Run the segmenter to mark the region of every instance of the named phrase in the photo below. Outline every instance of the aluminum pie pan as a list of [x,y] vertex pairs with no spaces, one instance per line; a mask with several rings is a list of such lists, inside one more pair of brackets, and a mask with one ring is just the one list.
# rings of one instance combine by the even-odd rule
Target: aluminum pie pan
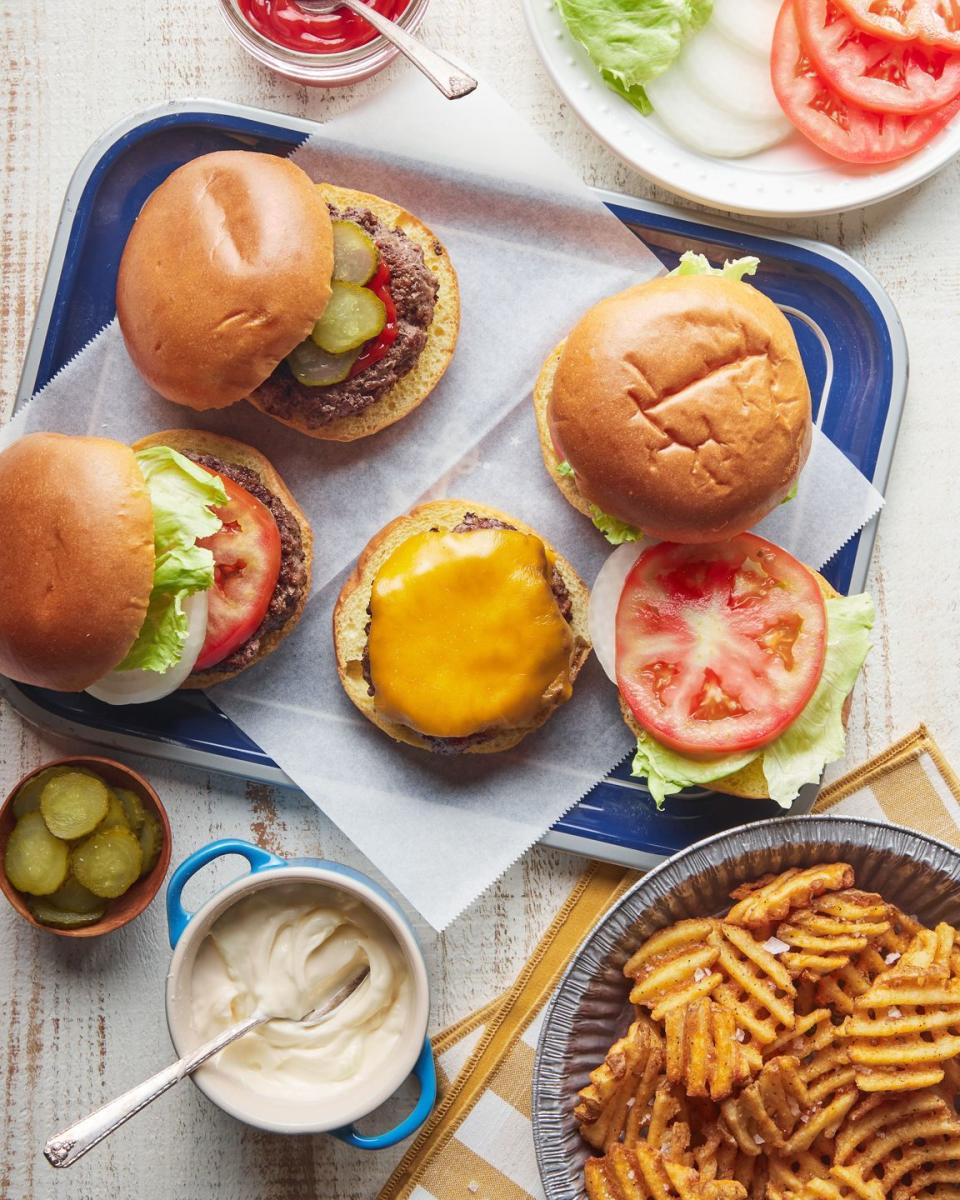
[[577,1091],[588,1083],[588,1075],[629,1022],[628,985],[622,974],[623,964],[647,937],[672,921],[717,914],[730,905],[729,892],[739,884],[767,873],[823,862],[846,861],[855,868],[857,886],[880,893],[928,925],[943,920],[960,927],[960,851],[936,839],[896,825],[861,818],[822,815],[780,818],[732,829],[692,845],[648,873],[605,914],[580,945],[547,1006],[535,1056],[532,1122],[537,1161],[547,1200],[585,1200],[583,1165],[591,1151],[580,1137],[573,1115]]

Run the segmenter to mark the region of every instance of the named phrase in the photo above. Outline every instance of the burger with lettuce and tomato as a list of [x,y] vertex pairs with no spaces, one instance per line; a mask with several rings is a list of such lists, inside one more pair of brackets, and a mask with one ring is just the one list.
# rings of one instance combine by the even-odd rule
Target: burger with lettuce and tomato
[[0,453],[0,673],[21,682],[61,691],[84,691],[110,704],[145,703],[182,688],[204,688],[230,678],[260,660],[296,627],[309,593],[313,542],[309,523],[272,465],[258,451],[232,439],[197,431],[169,430],[128,446],[112,439],[41,433],[27,435]]
[[622,714],[638,741],[632,773],[644,779],[657,805],[686,787],[701,787],[745,798],[771,799],[788,808],[805,784],[819,782],[825,766],[843,756],[850,695],[869,648],[875,609],[868,594],[840,596],[824,578],[779,547],[749,532],[708,546],[662,542],[643,547],[624,545],[615,550],[601,571],[591,597],[590,632],[598,658],[619,689]]

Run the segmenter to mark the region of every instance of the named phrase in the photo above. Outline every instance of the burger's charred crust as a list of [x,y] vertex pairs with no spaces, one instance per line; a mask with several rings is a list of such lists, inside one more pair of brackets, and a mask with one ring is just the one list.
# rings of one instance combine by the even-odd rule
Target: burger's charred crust
[[[498,735],[498,730],[484,730],[467,736],[446,738],[420,734],[435,753],[451,755],[461,753]],[[495,518],[482,517],[472,512],[465,512],[461,522],[449,532],[460,533],[484,529],[514,530],[515,526]],[[558,569],[555,565],[552,570],[550,585],[560,613],[569,624],[572,620],[572,603],[568,590]],[[370,697],[375,694],[370,665],[369,646],[369,641],[364,646],[361,661],[363,676],[367,684]],[[368,622],[365,631],[369,637],[370,626]]]
[[[281,542],[281,561],[279,577],[266,614],[261,624],[254,634],[228,657],[210,668],[215,673],[241,671],[260,655],[262,641],[266,635],[283,627],[295,614],[308,582],[306,560],[299,523],[279,498],[266,487],[258,474],[250,468],[221,460],[215,456],[187,452],[186,457],[218,475],[228,477],[256,498],[269,510],[277,525]],[[202,682],[204,676],[201,671],[196,678]]]
[[341,383],[319,388],[309,388],[296,381],[284,359],[257,391],[258,404],[270,415],[285,420],[296,419],[311,428],[320,428],[337,419],[359,414],[381,397],[401,378],[414,368],[427,340],[427,332],[433,318],[438,288],[437,280],[425,264],[422,249],[401,230],[390,228],[368,210],[353,207],[341,210],[329,205],[332,220],[350,220],[361,226],[372,238],[390,271],[390,293],[396,309],[396,339],[383,358]]

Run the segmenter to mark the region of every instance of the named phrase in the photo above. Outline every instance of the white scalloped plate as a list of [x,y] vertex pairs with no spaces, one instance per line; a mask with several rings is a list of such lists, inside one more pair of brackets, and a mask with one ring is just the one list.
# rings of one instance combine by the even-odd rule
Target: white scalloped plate
[[928,178],[960,152],[960,117],[919,152],[901,162],[878,168],[858,168],[830,159],[797,134],[763,153],[740,159],[720,159],[703,156],[680,145],[654,117],[643,117],[625,100],[607,88],[585,51],[568,33],[553,0],[522,0],[527,23],[538,51],[555,84],[587,127],[619,157],[656,183],[680,195],[712,207],[751,215],[785,217],[811,216],[867,206],[900,193]]

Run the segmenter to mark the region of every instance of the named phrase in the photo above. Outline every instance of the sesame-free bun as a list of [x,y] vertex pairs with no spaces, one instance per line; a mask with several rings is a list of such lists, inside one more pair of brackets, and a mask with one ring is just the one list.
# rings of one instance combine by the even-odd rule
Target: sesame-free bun
[[[568,500],[585,513],[592,505],[658,539],[699,544],[726,539],[752,526],[787,496],[808,456],[812,437],[810,392],[796,341],[788,321],[768,298],[749,285],[722,276],[663,277],[611,296],[591,308],[546,360],[536,386],[534,399],[543,454],[549,472]],[[565,458],[575,475],[562,477],[556,469]]]
[[[368,613],[374,581],[381,567],[399,546],[412,536],[432,529],[451,530],[462,522],[466,513],[501,521],[524,533],[540,537],[534,529],[517,519],[492,508],[470,501],[447,499],[423,504],[392,521],[370,540],[340,592],[333,614],[333,632],[338,673],[347,695],[365,717],[395,740],[426,750],[438,750],[437,744],[406,725],[387,719],[377,710],[363,674],[362,659],[367,642],[370,617]],[[545,547],[556,556],[556,565],[572,602],[571,628],[574,640],[569,676],[572,684],[591,651],[587,623],[589,591],[570,563],[541,538]],[[528,725],[521,728],[499,730],[482,740],[463,746],[466,753],[490,753],[510,749],[549,718],[559,705],[554,701],[547,704]]]
[[[259,653],[247,663],[248,667],[268,656],[296,627],[309,597],[313,557],[313,536],[310,524],[280,475],[265,456],[249,445],[228,437],[197,430],[172,429],[153,434],[134,443],[133,450],[138,451],[153,446],[166,446],[185,454],[209,455],[227,463],[245,467],[256,473],[267,490],[280,499],[299,525],[307,575],[307,580],[299,598],[296,609],[280,628],[269,632],[262,638]],[[219,670],[215,664],[210,670],[190,675],[181,686],[188,689],[209,688],[236,676],[240,671]]]
[[374,195],[322,182],[315,187],[322,199],[340,211],[355,207],[370,211],[387,227],[401,231],[422,250],[425,265],[435,277],[438,287],[433,317],[427,331],[427,341],[414,366],[375,401],[356,414],[337,418],[325,424],[313,426],[295,416],[282,418],[271,412],[267,399],[254,392],[250,397],[251,403],[269,416],[314,438],[344,442],[372,435],[401,419],[420,405],[436,387],[452,359],[460,326],[460,300],[457,276],[446,249],[433,232],[420,220],[396,204]]
[[222,408],[248,396],[309,333],[330,299],[333,256],[331,224],[327,207],[306,172],[285,158],[247,151],[225,151],[199,156],[173,172],[148,198],[130,233],[120,264],[116,293],[118,320],[131,358],[150,386],[169,400],[196,410]]
[[53,433],[35,433],[22,438],[0,454],[0,673],[16,680],[61,691],[81,691],[112,671],[129,652],[143,625],[152,588],[155,563],[153,513],[148,490],[131,448],[116,441],[94,437],[70,437]]
[[[770,800],[768,787],[763,771],[763,752],[740,770],[706,785],[712,791],[747,799]],[[624,720],[635,736],[641,734],[641,728],[621,693],[619,703]],[[811,570],[825,599],[836,599],[839,595],[826,579],[816,572]],[[842,718],[845,727],[849,715],[851,700],[849,695],[842,709]]]

